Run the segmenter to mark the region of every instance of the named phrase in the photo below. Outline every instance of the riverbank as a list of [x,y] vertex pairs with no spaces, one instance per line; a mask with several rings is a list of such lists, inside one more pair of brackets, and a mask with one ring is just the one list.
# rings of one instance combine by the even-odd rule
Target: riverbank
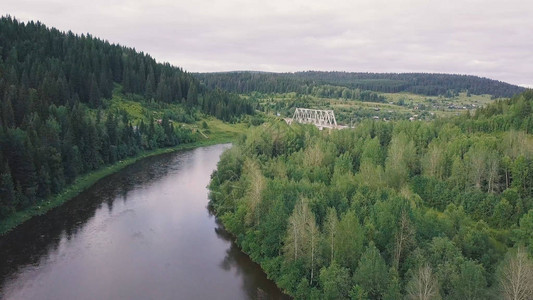
[[229,235],[206,209],[208,194],[206,187],[223,151],[230,148],[232,144],[219,144],[150,157],[139,161],[101,180],[64,204],[43,215],[31,219],[0,239],[0,299],[75,299],[87,294],[92,299],[170,299],[178,296],[184,299],[287,299],[256,263],[240,250]]
[[43,201],[24,210],[16,212],[10,216],[0,221],[0,236],[4,235],[23,223],[35,216],[42,215],[54,208],[60,206],[69,200],[73,198],[100,180],[122,169],[127,166],[145,158],[181,150],[186,150],[206,146],[225,143],[230,143],[234,141],[237,136],[230,134],[214,138],[198,141],[193,143],[183,144],[169,148],[163,148],[151,151],[146,151],[136,156],[118,162],[114,164],[86,174],[81,176],[75,180],[73,184],[66,188],[59,194],[55,195],[47,200]]

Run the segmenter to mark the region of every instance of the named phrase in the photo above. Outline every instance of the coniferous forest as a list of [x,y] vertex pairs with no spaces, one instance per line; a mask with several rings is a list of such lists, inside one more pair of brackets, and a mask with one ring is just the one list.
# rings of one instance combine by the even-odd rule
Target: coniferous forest
[[252,130],[235,146],[223,154],[210,183],[210,204],[230,232],[235,235],[240,246],[265,269],[267,273],[279,286],[297,299],[527,299],[533,297],[533,153],[532,121],[533,91],[527,91],[508,100],[498,101],[469,115],[429,122],[384,122],[364,121],[352,130],[320,131],[312,125],[286,125],[283,121],[264,124]]
[[252,105],[236,96],[219,90],[208,90],[202,87],[196,79],[181,69],[167,64],[158,63],[148,55],[86,35],[77,35],[48,28],[39,22],[22,23],[10,17],[2,17],[0,24],[0,218],[38,203],[51,195],[58,194],[79,175],[138,154],[142,151],[191,142],[197,138],[191,132],[174,125],[168,118],[135,123],[124,113],[107,109],[104,99],[110,98],[114,89],[120,87],[125,95],[132,95],[155,104],[173,103],[182,105],[187,110],[199,111],[227,121],[233,120],[242,114],[253,114]]
[[[429,96],[437,96],[441,95],[448,96],[466,91],[470,94],[488,94],[494,97],[510,97],[525,90],[524,88],[506,83],[476,76],[445,74],[417,73],[361,73],[339,72],[323,72],[313,71],[288,73],[249,72],[243,71],[239,72],[203,73],[194,74],[202,83],[211,88],[220,88],[230,92],[247,94],[252,92],[269,93],[286,93],[293,92],[304,95],[314,95],[323,97],[342,98],[348,99],[358,98],[364,101],[380,102],[375,99],[368,99],[368,95],[374,95],[372,92],[395,93],[405,92]],[[361,92],[369,94],[360,96]]]

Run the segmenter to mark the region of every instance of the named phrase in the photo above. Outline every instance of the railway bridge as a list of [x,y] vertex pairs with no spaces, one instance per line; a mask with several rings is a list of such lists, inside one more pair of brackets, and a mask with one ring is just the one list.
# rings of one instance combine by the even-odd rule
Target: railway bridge
[[292,122],[307,124],[313,124],[321,130],[324,128],[336,129],[340,129],[342,127],[337,125],[334,112],[333,110],[321,110],[302,108],[296,108],[292,118],[286,118],[285,120],[288,124],[292,124]]

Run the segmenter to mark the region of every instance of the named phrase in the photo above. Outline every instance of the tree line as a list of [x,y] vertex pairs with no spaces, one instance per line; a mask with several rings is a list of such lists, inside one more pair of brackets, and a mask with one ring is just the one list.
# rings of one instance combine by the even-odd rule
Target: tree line
[[111,97],[113,91],[121,90],[126,96],[152,106],[179,105],[187,112],[201,111],[227,121],[234,121],[244,114],[253,114],[254,110],[250,102],[220,90],[208,90],[189,74],[180,68],[158,63],[148,55],[86,35],[76,35],[71,32],[65,33],[37,22],[22,23],[8,16],[0,18],[0,218],[38,203],[60,192],[80,175],[147,150],[191,142],[198,137],[190,131],[176,125],[177,121],[191,121],[190,113],[173,120],[167,115],[158,121],[151,117],[135,121],[123,111],[109,109],[104,100]]
[[533,294],[533,142],[530,111],[533,105],[533,92],[529,91],[504,101],[499,101],[471,115],[432,122],[360,122],[354,130],[319,131],[312,125],[287,125],[283,122],[272,122],[252,130],[236,145],[223,154],[210,183],[210,205],[229,231],[234,234],[240,247],[250,255],[282,289],[298,299],[530,299]]
[[58,194],[68,185],[74,182],[78,176],[129,157],[137,155],[142,151],[173,146],[194,141],[198,138],[191,130],[176,126],[166,117],[159,122],[152,120],[146,123],[142,121],[137,125],[133,125],[127,114],[101,110],[92,110],[80,103],[70,108],[63,106],[56,106],[52,104],[45,118],[35,112],[18,127],[8,127],[0,126],[0,217],[6,217],[15,212],[37,204],[52,195]]
[[365,73],[309,71],[305,72],[285,73],[250,72],[202,73],[194,74],[202,83],[211,88],[220,88],[231,92],[247,94],[255,91],[263,93],[284,93],[295,92],[301,94],[312,95],[324,97],[365,100],[358,94],[362,92],[379,92],[390,93],[407,92],[429,96],[449,96],[463,92],[467,92],[471,94],[489,94],[495,97],[510,97],[525,90],[524,88],[506,83],[481,77],[465,75],[421,73]]
[[70,107],[77,102],[85,103],[92,108],[102,107],[102,98],[110,98],[115,83],[122,85],[124,93],[142,95],[146,100],[165,103],[179,103],[192,107],[198,107],[204,112],[225,120],[229,120],[242,114],[253,113],[252,105],[238,97],[207,89],[188,73],[167,63],[158,63],[150,56],[136,50],[107,42],[93,37],[89,34],[80,36],[70,32],[66,33],[53,28],[49,28],[39,22],[22,23],[8,16],[0,18],[0,63],[1,77],[0,85],[2,101],[3,127],[21,126],[25,116],[35,111],[45,115],[50,104]]

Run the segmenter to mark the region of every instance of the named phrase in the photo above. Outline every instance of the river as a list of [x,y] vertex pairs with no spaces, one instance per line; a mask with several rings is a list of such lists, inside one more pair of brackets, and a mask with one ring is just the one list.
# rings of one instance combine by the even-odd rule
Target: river
[[0,298],[5,299],[255,299],[275,299],[286,298],[260,268],[238,249],[232,239],[217,222],[215,218],[207,209],[208,195],[207,185],[221,153],[231,145],[215,145],[148,158],[129,166],[117,173],[107,177],[73,199],[43,216],[35,217],[0,239]]

